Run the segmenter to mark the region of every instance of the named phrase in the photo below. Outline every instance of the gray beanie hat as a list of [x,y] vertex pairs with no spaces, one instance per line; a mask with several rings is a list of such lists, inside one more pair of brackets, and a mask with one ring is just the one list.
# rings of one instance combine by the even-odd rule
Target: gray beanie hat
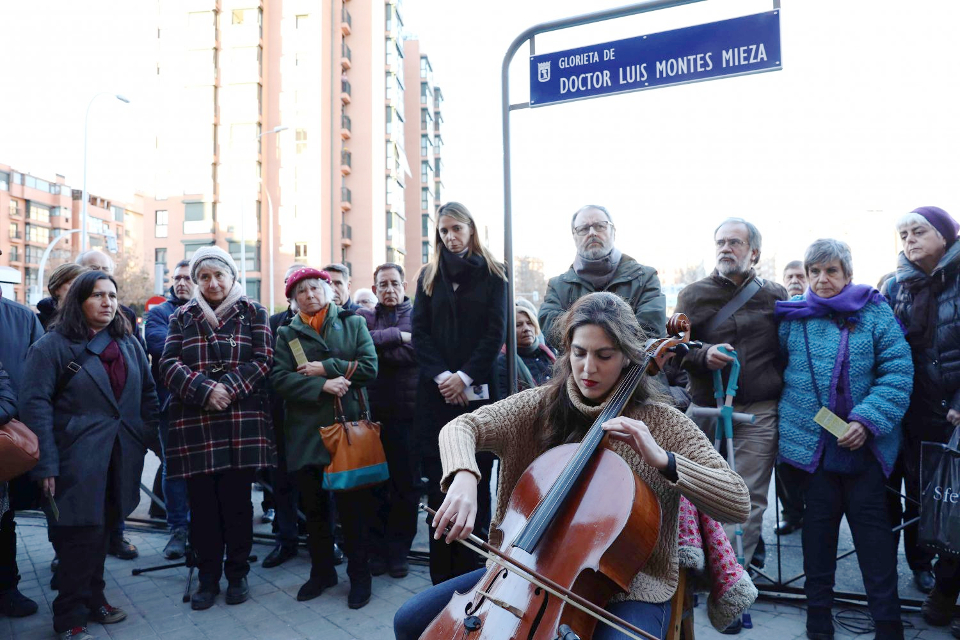
[[215,245],[198,248],[190,260],[190,271],[191,279],[196,283],[198,283],[197,273],[202,265],[207,262],[212,261],[226,269],[230,272],[234,280],[237,280],[238,269],[232,257],[223,249]]

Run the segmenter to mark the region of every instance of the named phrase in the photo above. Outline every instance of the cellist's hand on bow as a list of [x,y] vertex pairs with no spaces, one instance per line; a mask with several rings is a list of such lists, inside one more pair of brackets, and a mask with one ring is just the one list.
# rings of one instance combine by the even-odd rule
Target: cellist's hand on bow
[[644,461],[653,468],[660,469],[666,468],[669,459],[666,452],[655,440],[644,422],[623,416],[619,416],[604,423],[602,427],[612,439],[618,440],[629,444]]
[[450,530],[444,540],[449,544],[457,540],[466,539],[472,533],[477,512],[477,490],[478,480],[472,472],[461,470],[455,476],[443,502],[437,511],[432,523],[435,528],[434,539],[439,539],[449,524]]

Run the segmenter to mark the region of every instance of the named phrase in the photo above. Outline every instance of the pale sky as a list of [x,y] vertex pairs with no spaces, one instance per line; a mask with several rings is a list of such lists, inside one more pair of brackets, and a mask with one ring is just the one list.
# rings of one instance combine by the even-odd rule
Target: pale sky
[[[584,203],[603,204],[614,214],[621,249],[670,276],[677,267],[702,261],[712,268],[711,232],[722,217],[739,215],[753,220],[764,234],[764,255],[776,254],[781,267],[817,237],[837,237],[851,242],[856,280],[870,283],[894,266],[893,220],[916,206],[934,204],[960,216],[956,182],[960,173],[960,125],[955,100],[960,44],[953,31],[960,22],[960,4],[950,0],[857,3],[822,0],[782,0],[782,71],[602,98],[512,113],[515,254],[543,257],[548,277],[563,271],[572,261],[569,216]],[[34,0],[0,3],[0,49],[4,60],[7,97],[0,112],[0,160],[43,177],[65,172],[69,184],[79,189],[82,176],[83,120],[87,102],[98,91],[121,93],[133,100],[128,106],[106,96],[95,103],[90,118],[90,190],[120,197],[150,184],[149,151],[152,144],[153,3],[146,0]],[[492,0],[481,4],[433,0],[404,0],[403,15],[408,32],[419,37],[444,95],[444,198],[462,201],[490,230],[492,249],[502,255],[502,162],[500,114],[500,68],[508,44],[525,28],[543,21],[622,4],[618,1]],[[767,11],[773,2],[755,0],[712,0],[539,37],[536,51],[543,53]],[[512,65],[512,102],[527,101],[528,48],[523,47]],[[353,0],[355,11],[367,0]]]

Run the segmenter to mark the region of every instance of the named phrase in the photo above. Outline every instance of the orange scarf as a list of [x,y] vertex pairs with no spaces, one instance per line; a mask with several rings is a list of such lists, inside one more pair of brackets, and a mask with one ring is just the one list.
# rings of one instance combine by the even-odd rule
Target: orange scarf
[[299,313],[301,320],[306,324],[313,328],[316,332],[316,333],[322,337],[322,332],[321,330],[329,309],[329,305],[324,307],[321,311],[312,316],[310,316],[301,311]]

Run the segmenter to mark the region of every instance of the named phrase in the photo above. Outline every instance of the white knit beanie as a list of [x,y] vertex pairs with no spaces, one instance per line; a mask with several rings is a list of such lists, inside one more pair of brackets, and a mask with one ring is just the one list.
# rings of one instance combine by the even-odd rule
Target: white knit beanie
[[238,269],[232,257],[223,249],[215,245],[201,247],[197,250],[192,257],[190,263],[190,272],[192,280],[196,283],[198,282],[197,274],[204,262],[212,261],[225,268],[230,272],[235,281],[238,275]]

